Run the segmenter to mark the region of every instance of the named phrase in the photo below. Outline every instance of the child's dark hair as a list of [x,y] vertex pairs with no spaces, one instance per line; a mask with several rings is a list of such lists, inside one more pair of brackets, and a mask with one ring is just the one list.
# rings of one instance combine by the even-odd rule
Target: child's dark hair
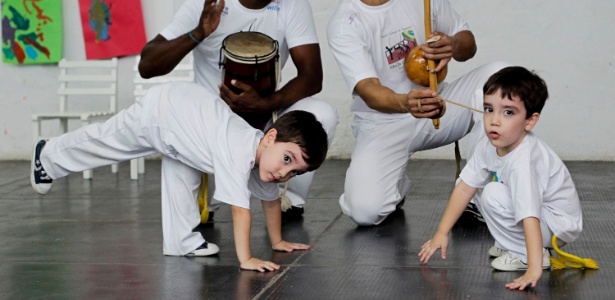
[[268,130],[275,128],[277,130],[277,134],[275,142],[291,142],[297,144],[306,155],[305,160],[308,165],[308,171],[312,171],[318,168],[325,160],[328,149],[327,135],[322,125],[313,114],[305,111],[298,110],[286,113],[278,118]]
[[488,79],[483,88],[484,95],[490,95],[495,93],[500,90],[502,97],[506,97],[511,100],[513,96],[518,96],[523,103],[526,109],[526,119],[536,113],[540,113],[548,97],[548,90],[545,81],[535,73],[519,66],[510,66],[502,69],[494,74]]

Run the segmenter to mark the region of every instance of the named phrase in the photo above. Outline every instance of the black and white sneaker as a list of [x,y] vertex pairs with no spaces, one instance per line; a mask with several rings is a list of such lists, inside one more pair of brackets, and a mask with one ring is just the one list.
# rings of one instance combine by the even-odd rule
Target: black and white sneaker
[[219,253],[219,247],[215,244],[205,241],[203,244],[193,251],[187,254],[187,256],[207,256],[214,255],[218,253]]
[[464,215],[469,216],[476,220],[480,222],[485,223],[484,219],[481,214],[477,207],[474,203],[470,202],[467,206],[463,213]]
[[303,220],[304,207],[292,206],[291,207],[281,213],[281,218],[282,222],[288,222],[299,221]]
[[41,140],[35,144],[31,164],[31,172],[30,176],[31,184],[34,190],[40,194],[45,194],[49,192],[51,188],[53,179],[51,179],[44,169],[40,161],[40,154],[42,150],[46,143],[46,140]]

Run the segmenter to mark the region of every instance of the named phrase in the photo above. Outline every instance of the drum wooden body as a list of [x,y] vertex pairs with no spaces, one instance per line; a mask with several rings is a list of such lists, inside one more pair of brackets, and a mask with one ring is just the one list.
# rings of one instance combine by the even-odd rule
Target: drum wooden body
[[223,40],[222,45],[219,64],[223,68],[222,77],[222,82],[236,94],[242,93],[244,91],[233,86],[230,81],[234,79],[249,85],[259,93],[261,97],[265,97],[276,91],[279,76],[278,59],[278,43],[270,37],[264,34],[257,32],[238,32],[228,36]]

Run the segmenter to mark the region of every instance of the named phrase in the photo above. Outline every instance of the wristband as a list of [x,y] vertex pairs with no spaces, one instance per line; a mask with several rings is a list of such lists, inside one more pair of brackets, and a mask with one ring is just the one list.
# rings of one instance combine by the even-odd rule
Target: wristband
[[188,34],[191,39],[198,44],[199,44],[203,41],[201,41],[195,38],[192,34],[192,32],[189,32]]

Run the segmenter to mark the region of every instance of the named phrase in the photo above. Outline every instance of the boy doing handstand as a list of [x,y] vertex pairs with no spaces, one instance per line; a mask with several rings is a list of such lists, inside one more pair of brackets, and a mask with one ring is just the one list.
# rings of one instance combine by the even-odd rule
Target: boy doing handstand
[[521,67],[507,67],[491,76],[484,86],[484,127],[487,138],[479,141],[473,154],[460,175],[460,180],[453,192],[438,228],[432,239],[423,244],[419,256],[421,262],[427,263],[436,250],[442,248],[442,259],[446,258],[449,232],[478,189],[484,189],[475,204],[483,216],[490,232],[495,240],[495,246],[488,251],[491,256],[498,256],[491,262],[494,269],[505,271],[526,270],[524,275],[507,284],[506,288],[523,290],[528,286],[535,287],[545,268],[550,268],[549,253],[544,247],[550,247],[552,234],[558,238],[558,247],[574,241],[582,232],[582,216],[580,203],[574,184],[566,167],[554,151],[531,131],[538,121],[548,95],[547,85],[539,76]]
[[163,230],[163,254],[205,256],[218,253],[219,249],[216,245],[205,241],[199,232],[192,232],[201,220],[196,199],[202,173],[215,174],[216,188],[214,199],[232,205],[232,211],[236,252],[242,269],[262,271],[279,269],[279,265],[252,257],[250,250],[250,233],[251,221],[249,202],[251,194],[261,199],[273,250],[290,252],[299,249],[309,249],[308,245],[283,241],[281,233],[281,215],[278,184],[298,175],[318,168],[325,159],[328,147],[326,133],[313,114],[303,111],[295,111],[284,114],[265,133],[253,128],[240,117],[233,113],[225,102],[199,85],[192,83],[171,83],[150,88],[142,99],[103,123],[91,124],[47,141],[41,140],[35,145],[32,163],[31,180],[33,188],[42,195],[50,191],[52,181],[73,173],[157,153],[162,153],[161,175],[162,226]]

